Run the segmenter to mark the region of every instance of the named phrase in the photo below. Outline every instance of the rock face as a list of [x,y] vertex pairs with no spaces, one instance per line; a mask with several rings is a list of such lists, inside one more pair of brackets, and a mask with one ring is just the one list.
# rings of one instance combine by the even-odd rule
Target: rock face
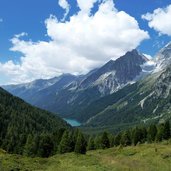
[[171,42],[170,42],[163,48],[162,48],[156,56],[155,58],[156,60],[157,65],[156,69],[156,72],[161,71],[161,70],[166,68],[167,66],[171,64]]
[[134,51],[128,52],[126,54],[115,61],[112,60],[110,61],[102,67],[95,72],[90,75],[84,80],[81,82],[80,87],[85,89],[90,87],[97,86],[101,94],[104,95],[110,94],[117,91],[118,90],[130,82],[134,80],[135,80],[136,77],[139,76],[142,71],[142,69],[141,65],[142,65],[148,61],[148,59],[144,56],[139,54],[137,50],[132,50]]
[[[167,119],[171,120],[171,67],[170,63],[171,59],[170,43],[160,51],[156,57],[156,68],[153,72],[143,79],[138,81],[134,84],[126,86],[117,92],[103,98],[96,100],[93,105],[95,109],[95,112],[91,110],[90,106],[84,110],[88,111],[91,116],[89,120],[87,121],[87,125],[96,127],[101,126],[108,126],[120,124],[131,125],[143,123],[159,122],[162,120],[167,120]],[[100,108],[98,107],[100,104]]]
[[54,112],[60,113],[62,117],[70,117],[78,120],[84,122],[90,118],[83,112],[86,107],[94,101],[100,98],[118,91],[120,89],[127,85],[140,79],[143,74],[145,66],[149,61],[144,55],[139,54],[137,50],[132,51],[127,53],[123,56],[114,61],[112,60],[110,61],[100,68],[94,70],[85,75],[75,76],[68,74],[63,75],[59,77],[53,78],[49,80],[38,80],[31,83],[19,85],[14,85],[4,86],[4,88],[13,94],[20,97],[30,103],[41,108]]

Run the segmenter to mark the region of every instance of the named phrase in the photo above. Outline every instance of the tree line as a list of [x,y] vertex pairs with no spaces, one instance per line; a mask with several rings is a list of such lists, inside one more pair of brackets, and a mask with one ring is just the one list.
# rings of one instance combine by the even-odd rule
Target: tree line
[[170,129],[170,125],[169,121],[167,121],[163,123],[158,125],[153,124],[147,127],[144,126],[132,128],[121,132],[116,135],[111,134],[107,132],[103,132],[101,135],[93,136],[84,135],[81,131],[77,129],[71,131],[66,129],[60,130],[60,134],[59,132],[55,134],[40,136],[38,139],[38,136],[29,136],[27,140],[27,142],[24,148],[24,155],[31,156],[36,156],[47,157],[54,154],[59,153],[61,154],[66,153],[73,152],[81,154],[85,154],[89,150],[103,149],[120,146],[120,145],[124,147],[127,146],[141,144],[146,142],[148,143],[159,142],[164,140],[168,140],[171,136]]

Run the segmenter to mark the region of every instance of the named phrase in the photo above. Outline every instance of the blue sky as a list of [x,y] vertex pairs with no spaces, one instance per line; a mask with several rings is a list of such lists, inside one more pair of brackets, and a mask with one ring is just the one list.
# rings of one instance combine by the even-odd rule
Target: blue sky
[[[29,53],[21,51],[15,43],[10,41],[16,35],[24,32],[28,34],[28,35],[18,39],[21,41],[36,43],[41,41],[45,42],[49,42],[54,39],[53,33],[46,35],[49,29],[45,24],[45,20],[50,19],[50,14],[54,16],[51,18],[55,23],[55,19],[61,22],[66,22],[69,21],[71,16],[77,15],[80,10],[79,5],[76,0],[69,0],[67,1],[70,7],[69,13],[64,21],[62,21],[65,11],[65,9],[62,9],[58,3],[60,1],[54,0],[17,0],[13,1],[9,0],[1,0],[0,3],[0,61],[1,65],[2,65],[12,60],[12,64],[5,68],[13,67],[14,69],[10,72],[17,72],[16,76],[10,73],[2,79],[0,79],[0,84],[10,82],[14,82],[16,81],[11,79],[12,76],[17,77],[20,71],[17,70],[15,64],[20,65],[21,61],[21,57],[26,57]],[[153,28],[150,28],[147,20],[142,19],[142,15],[148,13],[152,14],[155,9],[160,8],[162,9],[165,8],[171,4],[171,0],[140,0],[142,1],[134,0],[114,0],[115,7],[118,11],[124,11],[128,15],[132,17],[137,21],[139,25],[139,29],[148,32],[149,38],[145,38],[140,41],[139,39],[140,45],[136,47],[142,52],[149,55],[154,56],[159,49],[163,46],[170,41],[170,33],[166,34],[158,34],[162,32],[160,32]],[[40,74],[34,76],[34,73],[24,75],[20,78],[21,82],[25,81],[31,81],[27,77],[31,77],[36,80],[38,77],[47,78],[55,75],[55,71],[56,72],[62,73],[64,69],[67,72],[77,73],[81,72],[81,67],[79,71],[72,69],[66,69],[65,66],[63,70],[57,66],[57,70],[54,70],[50,65],[51,70],[48,75],[44,74],[48,70],[47,68]],[[102,64],[106,60],[99,60],[96,64],[86,67],[87,66],[82,67],[85,71],[94,67]],[[91,10],[92,14],[96,13],[99,3],[100,2],[96,2]],[[5,71],[0,71],[1,74]],[[14,50],[10,50],[11,47]],[[18,80],[15,82],[20,82]],[[50,23],[49,27],[51,27]]]

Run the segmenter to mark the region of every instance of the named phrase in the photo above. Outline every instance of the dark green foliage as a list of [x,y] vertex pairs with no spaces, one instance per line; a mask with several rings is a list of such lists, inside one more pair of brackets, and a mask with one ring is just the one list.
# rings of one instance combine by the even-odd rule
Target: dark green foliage
[[33,143],[33,137],[30,133],[27,138],[26,145],[25,143],[23,154],[27,156],[34,156],[35,153],[32,151],[32,147],[34,146]]
[[101,137],[97,135],[95,138],[94,143],[95,143],[95,147],[96,149],[100,149],[102,147],[100,145],[101,141]]
[[94,138],[92,137],[90,137],[88,143],[87,150],[95,150],[95,145]]
[[131,143],[131,135],[129,131],[130,130],[126,131],[123,133],[120,141],[121,145],[126,146],[127,146],[131,145],[132,141]]
[[82,133],[80,132],[79,132],[75,146],[75,151],[74,149],[75,153],[83,154],[86,154],[86,149],[87,143]]
[[121,137],[121,133],[120,133],[115,136],[114,145],[116,146],[120,145]]
[[54,145],[54,153],[55,155],[58,151],[58,148],[62,138],[63,134],[64,133],[66,129],[64,128],[62,128],[58,130],[52,133],[54,134],[52,134]]
[[157,129],[156,141],[158,142],[163,140],[167,140],[171,137],[170,132],[170,125],[169,121],[166,121],[166,122],[159,125]]
[[62,153],[67,153],[72,151],[71,146],[71,139],[69,135],[69,131],[67,130],[66,130],[63,135],[61,141],[59,145],[59,153],[64,154]]
[[46,134],[42,134],[40,137],[39,147],[38,151],[38,155],[42,157],[48,157],[53,154],[54,144],[52,140],[52,137],[50,135]]
[[141,130],[142,134],[142,138],[141,142],[144,143],[147,141],[147,129],[144,127],[142,127]]
[[107,132],[104,132],[101,137],[101,140],[100,145],[102,149],[105,149],[110,147],[110,143],[109,138]]
[[115,136],[111,134],[109,135],[110,147],[114,147],[115,143]]
[[147,138],[148,142],[154,142],[157,134],[157,130],[156,125],[152,124],[152,126],[151,124],[148,130],[148,133]]
[[159,142],[163,140],[164,132],[164,124],[160,124],[157,128],[157,132],[155,140],[158,142]]
[[141,133],[139,128],[137,126],[134,130],[133,128],[132,140],[134,145],[138,145],[136,144],[141,141]]
[[163,138],[167,140],[169,139],[171,135],[170,132],[170,122],[168,121],[167,120],[164,124],[164,133]]
[[[48,112],[34,107],[26,103],[22,100],[18,98],[11,95],[2,89],[0,87],[0,147],[6,150],[7,152],[12,153],[22,154],[34,156],[37,152],[38,144],[39,146],[38,141],[37,143],[38,137],[35,136],[43,132],[47,134],[51,134],[55,131],[57,131],[57,133],[60,128],[71,128],[68,124],[58,117]],[[45,141],[44,139],[40,141],[42,146]],[[50,155],[50,151],[49,154],[45,155],[47,154],[42,153],[44,157],[45,156]],[[47,147],[50,148],[52,147]]]

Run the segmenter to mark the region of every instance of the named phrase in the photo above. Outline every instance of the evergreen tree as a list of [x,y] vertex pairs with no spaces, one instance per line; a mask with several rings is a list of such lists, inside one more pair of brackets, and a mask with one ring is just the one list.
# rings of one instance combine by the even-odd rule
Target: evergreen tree
[[101,142],[101,137],[97,135],[95,138],[94,142],[95,144],[95,149],[100,149],[101,148],[100,144]]
[[26,145],[25,143],[23,154],[27,156],[32,156],[33,155],[32,150],[33,137],[30,133],[27,138]]
[[143,138],[142,130],[140,128],[136,127],[137,128],[133,129],[132,136],[132,140],[134,145],[137,145],[137,143],[141,143]]
[[46,134],[42,134],[40,137],[39,149],[38,150],[38,155],[42,157],[48,157],[53,154],[54,145],[52,139],[52,137],[50,135]]
[[121,138],[121,142],[120,142],[123,146],[127,146],[131,145],[131,139],[130,132],[129,131],[125,131],[122,135]]
[[111,134],[110,133],[109,139],[110,143],[110,147],[114,147],[115,143],[115,136]]
[[79,132],[75,146],[75,151],[74,149],[75,153],[83,154],[86,154],[86,148],[87,144],[85,139],[82,133],[80,132]]
[[101,138],[101,142],[100,145],[102,149],[109,148],[110,148],[110,143],[107,132],[104,132]]
[[163,140],[164,130],[164,124],[160,124],[157,128],[156,141],[159,142]]
[[167,120],[164,124],[164,132],[163,139],[168,140],[169,139],[171,135],[170,134],[170,122],[168,121]]
[[147,138],[148,142],[152,142],[156,140],[155,139],[157,134],[157,130],[156,125],[153,124],[152,126],[151,124],[147,132]]
[[93,138],[91,137],[90,136],[88,143],[87,150],[95,150],[95,143]]
[[141,142],[144,143],[147,141],[147,131],[145,127],[144,127],[142,128],[141,129],[142,134],[142,138]]
[[60,154],[71,152],[71,146],[70,148],[71,140],[72,139],[70,139],[68,130],[66,130],[63,135],[61,141],[59,145],[59,153],[62,153]]
[[61,129],[54,131],[52,137],[53,137],[54,147],[54,153],[55,155],[58,151],[58,147],[61,141],[63,135],[66,129],[65,128],[61,128]]
[[74,151],[76,142],[75,134],[76,133],[72,131],[69,133],[70,147],[71,151]]
[[121,133],[117,134],[115,137],[114,144],[115,146],[119,146],[120,145],[121,137]]
[[33,140],[33,142],[32,151],[34,155],[33,154],[34,158],[38,153],[39,148],[40,136],[36,134],[35,133]]

